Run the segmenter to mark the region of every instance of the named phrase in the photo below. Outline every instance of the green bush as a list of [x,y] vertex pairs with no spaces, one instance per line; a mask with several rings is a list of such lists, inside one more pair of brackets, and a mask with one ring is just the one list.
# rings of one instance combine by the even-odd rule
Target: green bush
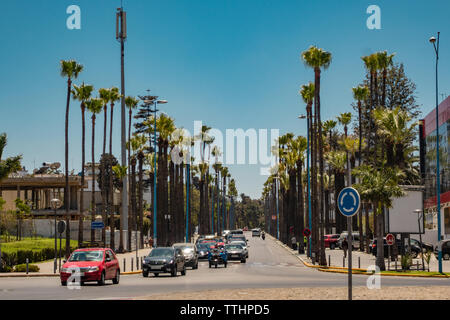
[[412,264],[412,258],[410,254],[408,253],[405,254],[405,255],[401,257],[401,261],[402,269],[405,270],[409,270]]
[[[26,272],[26,264],[20,264],[14,267],[14,272]],[[30,264],[28,266],[28,271],[31,272],[39,272],[40,268],[36,265]]]

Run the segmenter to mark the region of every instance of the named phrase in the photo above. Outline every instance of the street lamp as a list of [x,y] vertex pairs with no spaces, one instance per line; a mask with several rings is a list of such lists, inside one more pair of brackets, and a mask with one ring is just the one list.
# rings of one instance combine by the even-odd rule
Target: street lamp
[[[440,142],[439,135],[439,113],[438,90],[438,73],[439,51],[439,44],[440,32],[437,33],[437,40],[435,37],[431,37],[429,40],[433,45],[436,55],[436,69],[435,73],[436,79],[436,90],[435,94],[436,104],[436,184],[437,191],[436,189],[437,202],[438,224],[438,242],[442,241],[441,230],[441,225],[440,202],[440,174],[439,151],[439,146]],[[442,273],[442,251],[441,246],[438,246],[439,273]]]
[[[310,186],[311,182],[310,175],[310,167],[309,163],[310,155],[310,134],[309,136],[310,128],[310,117],[308,117],[310,112],[308,112],[307,116],[303,115],[301,115],[297,118],[302,119],[307,119],[307,188],[308,204],[309,230],[312,230],[312,221],[311,200],[311,193]],[[308,248],[309,257],[311,257],[311,237],[309,237]]]
[[55,198],[50,201],[52,209],[54,210],[54,231],[55,249],[54,268],[54,273],[56,273],[57,265],[57,209],[59,209],[61,207],[62,203],[60,199],[56,198]]
[[144,102],[147,106],[153,102],[154,104],[154,109],[149,108],[148,111],[154,113],[154,189],[153,222],[154,226],[153,242],[153,246],[157,248],[157,225],[156,227],[157,219],[157,181],[156,177],[157,173],[156,160],[156,149],[157,145],[156,130],[156,122],[157,112],[160,110],[157,110],[157,104],[166,104],[168,100],[159,100],[155,99],[154,102],[153,100],[145,99]]

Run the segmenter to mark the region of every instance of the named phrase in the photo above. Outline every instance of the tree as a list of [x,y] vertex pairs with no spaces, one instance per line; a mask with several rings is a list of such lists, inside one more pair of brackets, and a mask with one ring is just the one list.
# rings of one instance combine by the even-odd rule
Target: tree
[[[96,177],[95,170],[95,126],[96,114],[100,113],[103,107],[103,100],[99,98],[91,98],[85,102],[87,108],[92,114],[91,118],[92,122],[92,141],[91,145],[92,159],[91,167],[92,173],[92,182],[91,205],[91,218],[92,222],[95,221],[96,206],[95,195],[95,184],[96,180],[95,175]],[[95,230],[91,228],[91,242],[93,243],[95,240]]]
[[[383,214],[383,207],[387,208],[391,208],[393,198],[404,196],[404,193],[398,183],[400,178],[403,174],[400,170],[387,167],[375,168],[365,165],[353,170],[354,174],[358,177],[360,182],[354,186],[358,191],[363,199],[369,200],[374,204],[375,214],[379,216]],[[384,249],[383,238],[384,234],[383,219],[376,219],[378,224],[377,229],[377,252],[376,265],[383,271],[385,270],[384,253],[383,247]]]
[[70,96],[71,94],[72,79],[76,79],[83,69],[82,65],[73,60],[60,60],[60,73],[62,77],[67,77],[67,95],[66,104],[65,127],[65,193],[64,191],[65,198],[64,200],[66,212],[66,250],[65,255],[67,259],[70,254],[70,216],[69,212],[70,208],[70,201],[69,178],[69,152],[68,150],[69,146],[68,137],[69,115]]
[[[6,133],[2,133],[1,135],[0,133],[0,181],[5,178],[7,178],[10,174],[15,172],[21,169],[21,163],[22,157],[21,155],[12,157],[9,157],[4,160],[3,161],[2,156],[7,144],[7,135]],[[0,191],[0,197],[1,195],[1,189]]]
[[[323,224],[323,211],[322,205],[324,201],[324,181],[323,183],[324,165],[323,140],[320,107],[320,87],[321,69],[325,70],[330,66],[332,59],[331,53],[312,45],[308,50],[302,53],[302,58],[307,66],[313,68],[315,76],[315,81],[314,85],[315,89],[315,95],[314,99],[315,109],[315,120],[317,131],[317,141],[319,159],[320,185],[320,199],[318,199],[318,212],[320,215],[321,224]],[[320,252],[319,263],[322,265],[326,265],[325,249],[323,238],[323,225],[320,227],[321,233],[319,234]]]
[[92,85],[86,85],[83,83],[80,87],[74,85],[74,90],[72,90],[73,99],[80,101],[80,106],[82,117],[82,146],[81,183],[82,188],[80,194],[79,222],[78,242],[80,246],[83,241],[83,227],[84,205],[84,196],[85,174],[85,117],[86,101],[90,99],[94,88]]

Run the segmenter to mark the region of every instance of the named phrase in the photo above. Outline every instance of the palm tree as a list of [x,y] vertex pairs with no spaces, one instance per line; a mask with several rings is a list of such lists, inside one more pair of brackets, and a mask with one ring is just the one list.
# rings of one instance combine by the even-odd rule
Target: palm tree
[[359,183],[354,186],[359,192],[362,198],[370,201],[374,204],[375,210],[375,216],[379,216],[376,220],[378,224],[377,229],[377,253],[376,264],[382,272],[385,270],[384,251],[385,250],[379,249],[384,247],[383,242],[384,231],[383,222],[380,218],[383,213],[383,207],[387,208],[391,208],[393,198],[404,196],[404,193],[398,183],[399,179],[403,174],[400,170],[387,167],[382,167],[378,169],[365,165],[354,170],[354,174],[360,178]]
[[[300,92],[300,96],[301,95],[303,100],[306,105],[307,118],[309,129],[310,132],[308,133],[310,138],[310,154],[313,155],[314,146],[313,139],[311,139],[313,127],[312,124],[312,105],[314,100],[315,92],[315,88],[313,83],[311,82],[310,82],[306,85],[302,85]],[[310,204],[308,200],[308,209],[306,217],[306,225],[309,225],[309,211],[313,212],[314,203],[311,203],[311,209],[309,208]],[[312,173],[312,171],[310,168],[310,172]]]
[[[125,104],[127,108],[128,106],[129,112],[128,137],[128,141],[130,141],[131,137],[132,115],[133,109],[136,109],[137,105],[138,105],[139,101],[137,98],[129,96],[128,95],[125,99]],[[120,230],[119,251],[119,252],[123,252],[124,251],[123,246],[123,214],[121,216]],[[130,144],[128,144],[128,173],[129,179],[127,181],[131,181],[130,161],[131,161]],[[131,212],[131,202],[128,207],[128,216],[130,216]],[[131,182],[130,182],[129,183],[130,187],[130,191],[131,189]],[[131,196],[130,198],[130,203],[131,201]]]
[[85,111],[86,107],[85,102],[91,98],[91,95],[94,89],[93,85],[85,85],[84,83],[79,87],[74,84],[74,90],[72,90],[72,94],[74,99],[80,101],[81,103],[80,105],[82,117],[82,147],[81,184],[82,188],[80,194],[79,222],[78,242],[79,247],[83,241],[83,227],[84,205],[84,199],[85,169]]
[[377,60],[380,70],[382,70],[382,75],[383,79],[382,86],[382,96],[380,105],[385,107],[386,93],[386,88],[387,70],[393,63],[393,58],[395,55],[395,53],[390,55],[386,52],[388,51],[384,51],[382,52],[378,52],[377,55]]
[[[111,155],[113,154],[112,149],[112,144],[113,122],[113,116],[114,106],[116,102],[120,100],[122,96],[119,92],[119,89],[116,87],[112,87],[109,91],[110,113],[111,111],[110,118],[110,131],[109,152]],[[109,204],[109,211],[111,218],[109,222],[110,224],[110,247],[114,249],[115,247],[115,230],[114,207],[113,209],[114,203],[114,192],[113,179],[110,179],[109,194],[111,198]],[[123,224],[122,219],[123,215],[120,215],[121,219],[121,227]],[[122,230],[119,231],[122,233]]]
[[[92,120],[92,146],[91,144],[92,160],[91,166],[92,174],[92,185],[91,208],[91,217],[92,223],[95,219],[96,208],[95,193],[95,185],[96,181],[95,174],[95,126],[96,114],[100,113],[103,107],[103,100],[99,98],[92,98],[84,102],[87,108],[92,114],[91,118]],[[91,228],[91,242],[93,243],[95,240],[95,230]]]
[[[334,190],[335,198],[337,194],[338,195],[345,186],[345,173],[346,153],[342,151],[331,151],[326,154],[326,158],[328,163],[332,170],[334,175]],[[346,219],[343,219],[341,215],[338,214],[338,206],[335,200],[335,214],[336,232],[341,233],[344,229]]]
[[[317,130],[318,140],[317,147],[318,145],[320,181],[320,200],[318,202],[318,211],[320,214],[322,224],[323,222],[323,210],[322,206],[324,199],[324,185],[323,181],[324,165],[323,140],[320,107],[320,85],[321,69],[325,70],[330,66],[332,59],[331,53],[311,45],[311,47],[302,53],[302,58],[306,66],[313,68],[315,76],[315,82],[314,86],[315,90],[315,96],[314,100],[315,108],[315,121]],[[326,265],[325,248],[323,238],[323,227],[319,228],[322,232],[319,236],[319,241],[321,249],[319,261],[320,265]]]
[[60,60],[60,73],[62,77],[67,77],[67,95],[66,104],[65,127],[65,185],[64,200],[66,212],[66,250],[65,254],[66,258],[70,255],[70,216],[69,212],[70,208],[70,201],[69,178],[69,146],[68,137],[69,115],[69,110],[71,91],[72,79],[76,79],[83,69],[82,65],[73,60]]
[[[0,181],[5,178],[6,178],[12,173],[17,171],[21,169],[21,163],[22,157],[21,155],[7,158],[8,159],[2,160],[2,156],[7,144],[7,135],[6,133],[2,133],[1,135],[0,133]],[[0,196],[2,195],[1,192],[1,188],[0,191]]]

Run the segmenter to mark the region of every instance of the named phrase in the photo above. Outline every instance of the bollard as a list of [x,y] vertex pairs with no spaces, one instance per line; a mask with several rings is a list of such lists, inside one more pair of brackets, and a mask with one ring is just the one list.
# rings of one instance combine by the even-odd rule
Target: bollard
[[26,274],[30,273],[29,272],[29,260],[30,259],[26,258]]
[[343,257],[343,266],[345,269],[345,257]]
[[397,271],[397,265],[398,257],[396,257],[395,262],[395,271]]
[[419,270],[419,263],[420,262],[416,261],[417,265],[417,270]]
[[126,260],[127,259],[123,258],[123,272],[126,272]]
[[140,270],[139,269],[139,257],[136,257],[136,271]]
[[358,268],[360,269],[361,268],[360,263],[360,257],[358,257]]
[[328,265],[331,266],[331,257],[329,254]]
[[133,268],[134,266],[133,261],[133,257],[131,257],[131,272],[133,272]]

